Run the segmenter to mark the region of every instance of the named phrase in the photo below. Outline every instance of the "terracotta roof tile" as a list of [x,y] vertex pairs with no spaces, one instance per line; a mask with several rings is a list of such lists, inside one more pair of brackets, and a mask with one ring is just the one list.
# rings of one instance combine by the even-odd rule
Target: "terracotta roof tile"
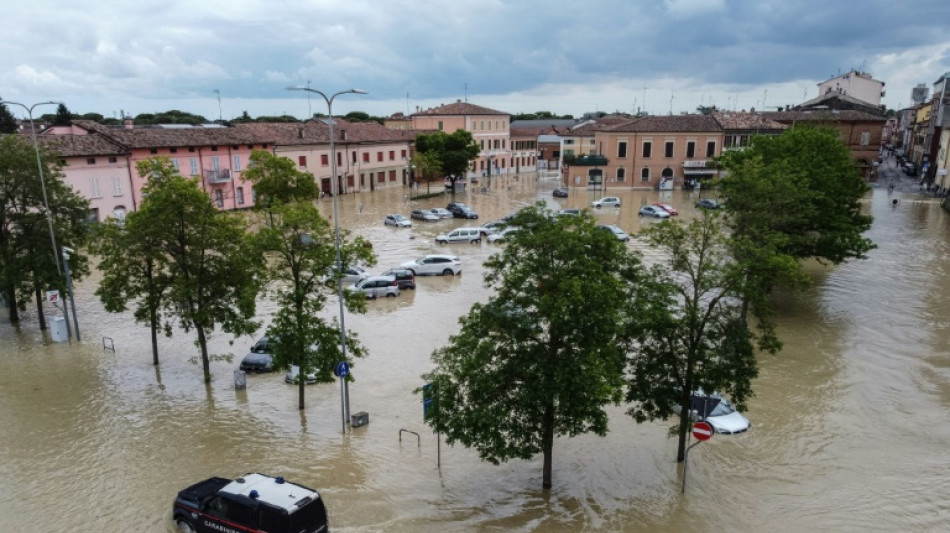
[[510,113],[508,113],[464,102],[459,101],[454,103],[442,105],[437,107],[418,111],[411,116],[430,116],[461,115],[505,115],[509,117]]
[[854,110],[834,110],[830,111],[818,110],[802,110],[798,111],[764,112],[763,116],[773,120],[785,123],[796,121],[823,122],[886,122],[886,117],[871,114]]
[[788,127],[781,123],[754,112],[738,111],[717,111],[712,115],[724,130],[783,130]]
[[111,156],[128,155],[128,150],[100,134],[96,133],[85,135],[42,135],[36,138],[39,144],[65,157],[98,156],[106,155]]
[[646,116],[605,127],[603,131],[630,132],[719,132],[723,129],[711,115],[689,114],[683,115],[672,115]]

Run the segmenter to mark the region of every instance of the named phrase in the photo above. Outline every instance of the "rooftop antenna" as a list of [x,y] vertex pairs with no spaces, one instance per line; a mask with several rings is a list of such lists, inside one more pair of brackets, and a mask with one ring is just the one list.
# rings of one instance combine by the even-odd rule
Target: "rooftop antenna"
[[464,100],[467,104],[467,83],[465,83],[464,86]]
[[671,90],[669,113],[671,116],[672,114],[672,108],[674,97],[674,92]]
[[219,122],[223,121],[222,120],[221,100],[220,95],[220,90],[218,89],[214,89],[214,91],[217,95],[218,104],[219,110]]
[[645,96],[647,87],[645,85],[643,88],[643,93],[642,104],[645,115],[646,113],[646,106],[645,104],[646,100]]
[[407,108],[407,116],[411,114],[410,111],[410,102],[409,104],[410,95],[407,91],[406,98],[407,104],[406,102]]
[[307,87],[308,91],[307,91],[308,113],[308,120],[312,119],[313,117],[310,98],[310,87],[311,81],[307,79]]

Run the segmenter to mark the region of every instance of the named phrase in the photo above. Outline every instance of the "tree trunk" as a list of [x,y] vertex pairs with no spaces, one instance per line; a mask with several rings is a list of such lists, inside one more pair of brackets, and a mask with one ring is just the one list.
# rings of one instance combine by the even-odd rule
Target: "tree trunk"
[[153,365],[159,365],[157,338],[157,332],[159,325],[156,311],[153,307],[150,311],[150,319],[151,339],[153,355]]
[[209,384],[211,380],[210,367],[210,362],[207,347],[207,341],[204,329],[202,325],[196,323],[196,329],[198,337],[198,340],[201,352],[202,364],[204,376],[204,382]]
[[34,286],[35,295],[35,299],[37,308],[37,315],[41,331],[47,329],[47,325],[44,311],[42,294],[39,286]]
[[299,382],[298,385],[299,407],[298,407],[301,411],[305,409],[305,389],[306,379],[303,373],[303,368],[299,366],[300,370],[298,374],[298,378]]
[[547,490],[552,489],[552,467],[553,459],[552,455],[553,449],[554,427],[554,408],[553,400],[549,400],[545,408],[543,419],[542,451],[543,453],[543,472],[542,489]]
[[16,301],[16,292],[13,286],[7,288],[6,293],[6,299],[8,304],[9,314],[9,318],[11,323],[19,323],[19,310]]

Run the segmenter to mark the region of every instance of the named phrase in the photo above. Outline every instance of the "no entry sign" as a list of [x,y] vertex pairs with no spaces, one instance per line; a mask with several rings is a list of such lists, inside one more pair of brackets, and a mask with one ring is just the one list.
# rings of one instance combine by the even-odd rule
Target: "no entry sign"
[[702,441],[708,440],[713,434],[713,430],[712,426],[708,423],[703,421],[699,421],[693,425],[692,434],[697,440]]

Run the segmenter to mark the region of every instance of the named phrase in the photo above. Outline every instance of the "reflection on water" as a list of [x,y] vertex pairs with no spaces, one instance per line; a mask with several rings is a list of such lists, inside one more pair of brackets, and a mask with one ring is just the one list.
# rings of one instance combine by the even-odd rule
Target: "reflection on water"
[[[95,277],[78,284],[77,301],[83,342],[48,345],[29,311],[20,326],[0,324],[0,470],[5,480],[0,501],[0,531],[171,531],[170,510],[175,491],[204,477],[258,471],[286,477],[318,489],[327,501],[334,532],[484,531],[559,532],[734,531],[936,531],[946,524],[945,481],[950,433],[943,421],[950,402],[950,343],[948,337],[950,222],[936,204],[906,200],[895,209],[884,191],[874,191],[867,204],[876,221],[869,235],[879,246],[867,260],[832,268],[810,263],[816,284],[804,294],[779,294],[779,331],[786,348],[776,356],[764,355],[748,413],[754,428],[743,435],[719,436],[692,450],[687,494],[679,494],[680,472],[667,423],[633,424],[620,405],[611,409],[611,431],[605,439],[587,435],[555,443],[553,491],[540,491],[541,458],[495,466],[480,462],[473,450],[442,445],[442,470],[436,468],[436,437],[423,426],[420,399],[411,392],[431,365],[430,354],[458,330],[457,319],[474,303],[488,299],[480,266],[500,245],[435,245],[435,235],[476,221],[448,220],[399,229],[382,226],[384,214],[445,205],[447,198],[409,201],[403,188],[340,197],[341,225],[371,241],[380,260],[373,274],[428,253],[453,253],[463,258],[462,276],[417,277],[417,290],[369,303],[366,315],[347,315],[346,324],[369,348],[369,356],[353,365],[351,409],[370,413],[370,424],[341,435],[339,384],[308,386],[306,411],[297,411],[296,388],[285,384],[282,374],[248,376],[248,390],[234,391],[231,373],[254,339],[214,335],[211,351],[235,358],[212,363],[214,382],[204,387],[190,334],[160,339],[161,367],[152,367],[148,329],[133,324],[130,316],[105,314],[94,296]],[[522,176],[489,180],[461,198],[489,222],[540,198],[554,208],[583,207],[604,194],[573,189],[568,200],[550,197],[556,182]],[[623,198],[623,209],[596,210],[595,217],[633,234],[650,221],[636,216],[638,206],[666,200],[691,218],[699,192],[608,191]],[[418,432],[422,443],[398,438],[400,428]],[[273,304],[262,302],[260,316],[266,323],[274,311]],[[116,353],[102,350],[101,337],[114,338]],[[318,203],[325,216],[333,212],[330,199]],[[333,317],[337,307],[331,300],[325,313]],[[629,245],[651,255],[639,242]]]

